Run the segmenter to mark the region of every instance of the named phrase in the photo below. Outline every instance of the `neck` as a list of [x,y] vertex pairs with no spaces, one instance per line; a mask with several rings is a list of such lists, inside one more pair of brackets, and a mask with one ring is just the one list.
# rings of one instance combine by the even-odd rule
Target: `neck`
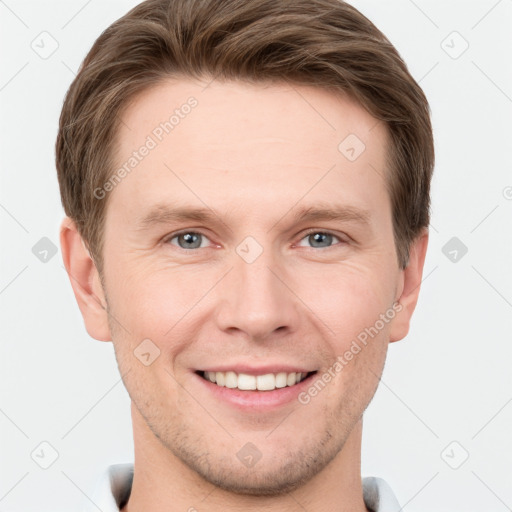
[[358,421],[348,437],[342,449],[328,465],[319,473],[292,492],[276,496],[259,496],[235,494],[224,490],[208,482],[186,465],[163,445],[148,427],[143,418],[132,403],[132,415],[134,439],[134,475],[132,489],[129,501],[121,512],[163,512],[208,510],[210,512],[219,512],[227,510],[234,512],[278,511],[283,512],[292,512],[298,509],[313,510],[330,510],[338,512],[368,512],[363,500],[360,464],[362,429],[362,418]]

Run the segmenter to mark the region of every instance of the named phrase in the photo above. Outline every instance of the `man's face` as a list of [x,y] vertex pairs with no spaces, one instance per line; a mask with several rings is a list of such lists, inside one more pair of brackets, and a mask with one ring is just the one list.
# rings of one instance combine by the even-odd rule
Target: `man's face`
[[[111,333],[120,370],[133,403],[137,430],[157,437],[165,449],[210,482],[231,491],[272,494],[278,490],[291,489],[317,474],[339,454],[375,392],[394,325],[390,311],[403,289],[403,274],[397,263],[390,202],[385,183],[387,140],[386,128],[353,102],[315,88],[285,85],[257,86],[231,82],[209,84],[182,81],[165,83],[140,95],[124,114],[116,157],[119,168],[151,137],[149,152],[109,194],[104,237],[104,281]],[[270,373],[317,372],[298,384],[266,391],[233,389],[206,380],[201,372],[218,370],[249,374],[240,380],[251,386],[252,377]],[[192,97],[197,101],[168,133],[157,128]],[[372,334],[349,362],[345,356],[362,332],[373,327]],[[331,380],[317,392],[307,391],[331,369]],[[174,215],[172,211],[198,209],[210,217]],[[334,210],[338,216],[312,215],[316,210]],[[272,377],[264,377],[259,384],[273,386]],[[342,370],[334,364],[339,356],[345,360]]]

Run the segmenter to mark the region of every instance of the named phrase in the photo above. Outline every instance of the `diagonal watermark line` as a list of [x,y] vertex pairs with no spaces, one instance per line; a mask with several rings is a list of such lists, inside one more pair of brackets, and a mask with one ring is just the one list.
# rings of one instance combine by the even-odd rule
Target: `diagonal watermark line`
[[1,87],[0,88],[0,92],[3,91],[4,88],[21,73],[26,66],[28,66],[29,62],[27,61],[9,80]]
[[288,492],[287,495],[300,507],[303,511],[308,512],[306,508],[295,498],[291,492]]
[[438,61],[416,82],[420,83],[438,66],[440,62]]
[[300,300],[303,305],[333,334],[334,335],[336,334],[315,312],[291,289],[291,288],[268,266],[267,267],[270,271],[276,277],[293,293],[296,298]]
[[372,132],[372,130],[376,128],[379,124],[383,123],[382,122],[381,120],[377,120],[368,131],[368,133]]
[[90,503],[96,507],[100,512],[104,512],[85,492],[63,471],[61,470],[61,472],[77,489],[88,499]]
[[19,277],[28,267],[28,265],[26,265],[8,284],[4,286],[5,287],[1,290],[0,291],[0,295]]
[[115,115],[121,124],[130,131],[132,131],[132,130],[120,116],[116,113]]
[[215,81],[217,77],[215,76],[214,76],[211,81],[209,81],[205,87],[200,91],[203,92],[214,82],[212,81]]
[[77,73],[67,64],[62,60],[61,61],[61,62],[75,77]]
[[185,312],[182,316],[163,336],[167,336],[174,328],[178,323],[182,321],[185,316],[190,313],[191,310],[196,307],[198,303],[202,301],[218,284],[221,280],[225,278],[225,277],[233,268],[232,266],[221,278],[217,280],[217,282],[213,284],[211,288],[194,304]]
[[29,439],[29,436],[13,421],[1,408],[0,411],[15,427],[28,439]]
[[484,430],[501,412],[512,400],[512,398],[511,398],[482,426],[471,438],[472,440]]
[[28,234],[29,234],[29,231],[20,223],[16,217],[9,212],[1,203],[0,206],[15,222]]
[[512,510],[512,508],[499,497],[496,492],[489,487],[489,485],[472,470],[472,472],[479,481],[496,497],[508,510]]
[[491,211],[469,232],[472,233],[496,210],[499,206],[500,205],[496,205]]
[[425,277],[423,277],[421,281],[412,291],[416,290],[430,275],[434,273],[434,272],[439,266],[440,265],[436,265]]
[[212,489],[201,499],[200,503],[204,502],[207,498],[209,498],[212,493],[218,489],[213,485],[212,484]]
[[265,437],[266,438],[268,438],[283,422],[295,411],[293,410],[292,410],[268,433]]
[[[201,404],[183,385],[179,383],[169,371],[165,368],[164,369],[178,385],[206,412],[231,438],[235,438],[206,408],[206,407]],[[201,378],[203,377],[198,377]]]
[[290,83],[289,83],[289,86],[307,103],[322,119],[325,122],[335,131],[336,129],[316,108]]
[[439,26],[427,15],[425,11],[420,8],[413,0],[409,0],[409,2],[415,6],[425,17],[426,18],[438,29],[439,29]]
[[289,208],[287,212],[278,219],[271,227],[267,232],[267,233],[271,231],[278,224],[282,221],[299,202],[303,200],[305,196],[311,192],[311,190],[317,186],[332,170],[336,165],[337,164],[333,164],[329,170],[315,183]]
[[370,163],[368,163],[369,167],[385,182],[386,178],[385,177],[375,166]]
[[5,2],[4,0],[0,0],[0,4],[4,5],[28,30],[29,28],[29,26],[24,22],[22,18],[15,13]]
[[471,27],[471,31],[472,30],[478,26],[496,7],[502,2],[502,0],[498,0],[480,19]]
[[[128,335],[131,335],[131,332],[115,317],[109,309],[110,308],[105,308],[96,295],[91,295],[92,299],[104,310],[107,309],[106,310],[108,317],[115,321]],[[76,278],[61,264],[61,268],[66,272],[69,278],[74,280],[80,287],[81,285],[77,278]]]
[[70,18],[61,28],[61,30],[65,28],[83,9],[93,0],[89,0]]
[[1,501],[6,498],[13,489],[30,473],[28,472],[26,472],[8,491],[0,498],[0,502]]
[[405,506],[409,504],[412,500],[416,498],[419,494],[421,492],[435,479],[433,478],[436,478],[439,473],[440,472],[437,472],[415,493],[397,512],[400,512],[405,509]]
[[371,369],[368,369],[374,376],[378,378],[381,383],[401,402],[423,425],[437,438],[439,439],[439,437],[433,429],[427,425],[425,421],[421,419],[417,413],[403,400],[383,381],[381,376],[376,375]]
[[508,305],[512,307],[512,303],[510,303],[508,299],[498,291],[496,287],[488,280],[472,265],[473,270],[495,291]]
[[111,386],[100,398],[71,428],[64,434],[61,440],[65,439],[69,434],[72,431],[81,423],[98,404],[116,387],[131,370],[130,368],[122,377]]
[[512,102],[512,98],[505,93],[497,84],[492,78],[488,75],[473,61],[471,61],[474,66],[494,85],[510,102]]

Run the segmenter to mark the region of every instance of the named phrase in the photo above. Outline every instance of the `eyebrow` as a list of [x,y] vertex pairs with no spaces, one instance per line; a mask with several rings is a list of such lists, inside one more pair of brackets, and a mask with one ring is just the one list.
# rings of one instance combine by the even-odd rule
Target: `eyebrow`
[[341,221],[351,221],[366,225],[370,225],[371,213],[367,210],[351,206],[324,206],[320,205],[316,206],[304,207],[297,210],[293,217],[294,222],[330,220]]
[[168,224],[174,222],[187,221],[210,222],[217,217],[213,211],[206,208],[184,207],[171,207],[167,205],[157,205],[137,222],[137,229],[143,230],[155,225],[164,224]]
[[[174,207],[165,204],[158,205],[137,221],[137,230],[143,230],[163,224],[169,224],[174,222],[193,221],[201,223],[224,223],[214,211],[208,208],[186,207]],[[370,211],[352,206],[320,205],[299,208],[292,216],[294,224],[312,221],[319,221],[326,220],[348,222],[355,222],[366,226],[370,224],[371,216]],[[291,213],[291,210],[275,222],[271,229],[272,229]]]

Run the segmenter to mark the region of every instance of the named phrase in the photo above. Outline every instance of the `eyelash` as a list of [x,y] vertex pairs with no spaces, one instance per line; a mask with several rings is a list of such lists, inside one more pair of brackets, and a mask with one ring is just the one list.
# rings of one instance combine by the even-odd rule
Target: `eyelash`
[[[330,246],[318,248],[314,247],[309,247],[309,249],[319,249],[326,250],[331,249],[335,247],[340,244],[344,244],[348,243],[347,240],[343,240],[340,236],[328,230],[321,230],[312,228],[304,233],[300,239],[299,242],[303,240],[310,235],[320,233],[320,234],[329,235],[340,241]],[[197,234],[209,239],[207,235],[200,231],[185,230],[173,234],[168,237],[164,240],[164,243],[170,244],[173,239],[185,234]],[[181,247],[176,244],[172,244],[178,249],[187,253],[191,253],[203,248],[185,249]]]

